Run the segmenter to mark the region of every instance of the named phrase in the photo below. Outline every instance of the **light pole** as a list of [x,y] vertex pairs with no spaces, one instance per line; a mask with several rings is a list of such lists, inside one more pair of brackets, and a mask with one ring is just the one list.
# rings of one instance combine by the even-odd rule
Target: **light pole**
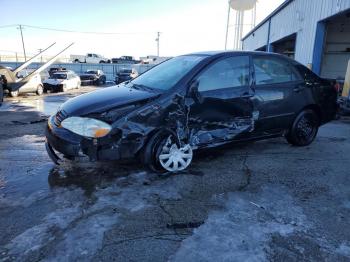
[[231,9],[229,1],[228,4],[228,8],[227,23],[226,31],[225,44],[225,50],[227,50],[228,33],[229,29],[229,25],[230,11]]
[[19,26],[21,37],[23,49],[25,61],[27,60],[26,57],[25,45],[24,42],[22,29],[22,25],[19,25]]
[[155,40],[157,43],[157,55],[159,58],[159,47],[160,43],[159,45],[160,39],[160,32],[157,32],[157,38]]

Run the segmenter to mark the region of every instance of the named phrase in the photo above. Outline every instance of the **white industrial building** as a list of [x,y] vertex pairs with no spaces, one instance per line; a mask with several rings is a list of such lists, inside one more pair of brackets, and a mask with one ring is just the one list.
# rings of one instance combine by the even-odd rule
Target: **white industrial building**
[[242,39],[242,46],[243,50],[257,50],[280,53],[291,57],[305,65],[311,67],[313,71],[323,77],[332,78],[344,78],[348,62],[350,58],[350,0],[287,0]]

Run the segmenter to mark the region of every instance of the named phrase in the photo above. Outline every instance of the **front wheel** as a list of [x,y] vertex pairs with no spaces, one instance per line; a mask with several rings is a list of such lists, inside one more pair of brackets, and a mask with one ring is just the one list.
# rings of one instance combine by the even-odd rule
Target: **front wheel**
[[43,94],[44,90],[43,91],[43,86],[42,85],[38,85],[36,92],[37,95],[39,96]]
[[17,89],[16,91],[10,91],[10,96],[13,97],[17,97],[19,93]]
[[317,134],[319,126],[319,118],[315,112],[311,108],[303,111],[298,115],[294,121],[292,126],[286,136],[287,141],[291,144],[295,146],[307,146],[313,142]]
[[68,90],[67,86],[66,85],[62,85],[61,90],[59,91],[63,92],[67,92]]
[[171,172],[176,172],[181,171],[185,169],[189,166],[192,161],[193,155],[192,147],[188,144],[181,146],[178,144],[176,139],[173,134],[157,134],[152,137],[146,146],[143,155],[144,163],[152,170],[158,172],[162,172],[166,171]]

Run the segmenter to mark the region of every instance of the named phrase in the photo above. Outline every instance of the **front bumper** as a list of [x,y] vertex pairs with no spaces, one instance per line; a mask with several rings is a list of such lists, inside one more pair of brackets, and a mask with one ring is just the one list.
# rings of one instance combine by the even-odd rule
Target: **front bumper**
[[71,159],[75,157],[80,156],[83,154],[89,157],[89,159],[93,161],[98,160],[118,160],[134,158],[137,154],[144,144],[146,137],[143,136],[121,139],[121,134],[118,132],[99,139],[90,139],[80,136],[60,127],[57,127],[54,122],[53,117],[50,117],[45,133],[46,137],[46,149],[49,156],[54,163],[58,164],[60,159],[55,151],[63,154],[67,158]]
[[350,113],[350,97],[346,98],[348,97],[339,97],[337,103],[338,101],[338,111],[340,115],[349,115]]
[[56,85],[44,83],[44,89],[49,91],[54,92],[62,91],[63,89],[63,84],[58,84]]

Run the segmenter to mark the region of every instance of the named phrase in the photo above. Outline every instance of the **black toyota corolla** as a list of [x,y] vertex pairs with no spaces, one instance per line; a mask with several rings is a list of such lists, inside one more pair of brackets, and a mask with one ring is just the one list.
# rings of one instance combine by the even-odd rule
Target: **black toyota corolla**
[[336,91],[330,82],[319,77],[302,65],[281,55],[258,52],[209,52],[179,56],[158,65],[131,81],[125,83],[82,95],[69,100],[60,106],[58,112],[49,119],[46,131],[47,142],[46,147],[50,158],[57,164],[60,159],[55,151],[62,153],[68,159],[73,159],[82,154],[87,155],[92,160],[116,160],[138,158],[146,165],[154,170],[176,172],[184,169],[191,164],[194,149],[213,147],[232,142],[253,140],[284,136],[289,143],[296,146],[305,146],[310,144],[317,134],[319,126],[333,119],[336,113]]

